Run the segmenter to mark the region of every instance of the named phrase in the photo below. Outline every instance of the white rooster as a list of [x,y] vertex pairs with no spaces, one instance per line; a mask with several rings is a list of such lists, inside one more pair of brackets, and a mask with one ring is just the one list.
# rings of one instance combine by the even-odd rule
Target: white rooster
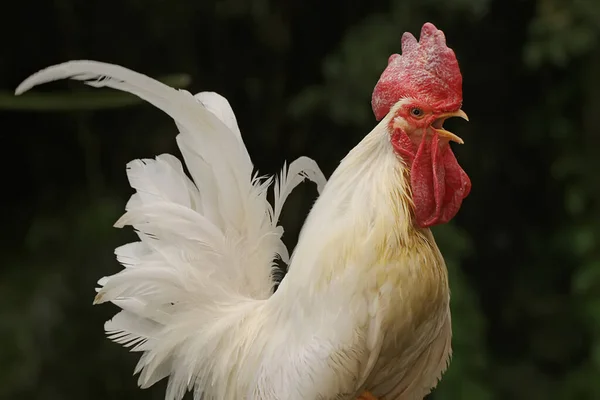
[[[402,56],[393,54],[374,91],[372,105],[379,123],[342,161],[327,184],[315,161],[302,157],[284,169],[274,185],[274,206],[266,200],[272,178],[260,178],[255,172],[228,101],[216,94],[205,92],[195,96],[119,66],[91,61],[73,61],[47,68],[26,79],[15,91],[18,95],[39,84],[65,78],[77,79],[96,87],[108,87],[133,93],[164,111],[175,120],[180,133],[176,138],[193,180],[187,177],[179,160],[168,154],[128,163],[127,174],[135,191],[116,227],[133,226],[141,241],[119,247],[115,253],[124,270],[100,280],[95,303],[111,302],[123,309],[104,325],[109,338],[142,354],[136,369],[142,389],[168,376],[167,400],[179,400],[191,389],[196,400],[290,400],[374,398],[420,400],[435,387],[450,358],[451,327],[446,266],[428,227],[451,220],[470,191],[470,181],[455,159],[448,141],[463,141],[442,128],[443,121],[451,116],[467,117],[462,110],[462,79],[454,53],[446,45],[443,33],[429,23],[424,24],[419,42],[408,32],[402,37]],[[317,183],[321,194],[306,221],[291,259],[281,239],[283,231],[277,224],[286,196],[306,177]],[[276,256],[289,263],[289,271],[274,294],[272,280]]]

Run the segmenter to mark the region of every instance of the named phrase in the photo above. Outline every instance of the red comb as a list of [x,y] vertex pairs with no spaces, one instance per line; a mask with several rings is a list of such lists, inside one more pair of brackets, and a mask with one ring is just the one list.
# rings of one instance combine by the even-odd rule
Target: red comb
[[373,92],[372,99],[372,107],[377,120],[382,119],[396,102],[403,98],[410,97],[427,102],[432,108],[442,111],[453,111],[461,107],[462,99],[462,78],[456,57],[452,49],[447,47],[443,32],[430,23],[425,23],[422,28],[419,42],[412,34],[405,32],[402,37],[402,55],[394,54],[389,57],[388,65],[382,74]]

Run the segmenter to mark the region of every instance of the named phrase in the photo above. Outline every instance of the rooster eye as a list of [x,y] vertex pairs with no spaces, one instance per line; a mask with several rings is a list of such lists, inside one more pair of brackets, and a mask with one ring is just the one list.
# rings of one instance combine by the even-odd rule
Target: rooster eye
[[418,108],[412,108],[410,111],[411,115],[417,118],[420,118],[424,116],[424,113],[422,109]]

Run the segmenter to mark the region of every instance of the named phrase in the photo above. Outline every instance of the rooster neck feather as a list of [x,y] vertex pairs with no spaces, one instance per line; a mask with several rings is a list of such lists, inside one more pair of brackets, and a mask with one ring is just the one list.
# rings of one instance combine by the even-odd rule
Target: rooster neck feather
[[[305,350],[316,337],[319,343],[334,343],[336,347],[335,357],[344,357],[344,365],[355,373],[359,387],[371,387],[394,398],[400,389],[405,394],[421,398],[428,392],[444,369],[450,353],[449,328],[449,289],[445,264],[429,229],[423,229],[413,225],[412,204],[407,168],[392,148],[387,127],[389,122],[387,117],[354,148],[335,171],[308,217],[291,260],[290,269],[279,289],[268,301],[273,317],[287,322],[286,334],[290,342],[303,344]],[[348,356],[344,349],[360,349],[364,352]],[[431,371],[420,370],[422,363],[431,364]],[[400,382],[400,386],[388,388],[386,382]],[[352,368],[352,359],[366,360]],[[416,377],[409,371],[421,371],[422,375]],[[431,353],[425,352],[430,346],[436,350]]]
[[[363,292],[368,297],[377,297],[381,291],[390,289],[414,296],[414,302],[433,304],[443,310],[448,301],[447,276],[445,265],[429,229],[422,229],[413,224],[412,205],[408,170],[401,158],[396,155],[390,143],[388,128],[391,112],[347,156],[333,174],[306,221],[297,246],[291,260],[290,269],[280,288],[281,293],[272,300],[280,301],[280,296],[304,307],[314,303],[316,308],[323,308],[324,296],[334,311],[337,302],[330,299],[339,294],[334,290],[337,285],[346,286],[338,292],[350,296],[360,296]],[[432,310],[423,310],[423,315]]]
[[[395,154],[390,143],[388,128],[389,115],[377,125],[344,159],[334,173],[307,219],[291,261],[289,274],[294,276],[294,280],[304,274],[312,282],[316,274],[325,278],[336,270],[348,264],[343,261],[354,259],[358,252],[368,252],[372,264],[392,263],[416,247],[424,245],[436,253],[437,249],[429,229],[422,229],[414,225],[408,170],[402,159]],[[330,262],[321,262],[329,253],[333,258]],[[327,249],[337,249],[333,253]],[[327,266],[334,270],[327,271]]]

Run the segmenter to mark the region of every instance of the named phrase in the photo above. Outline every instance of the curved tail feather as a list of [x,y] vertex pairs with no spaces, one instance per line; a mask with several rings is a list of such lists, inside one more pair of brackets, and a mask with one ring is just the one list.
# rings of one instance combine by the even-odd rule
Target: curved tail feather
[[267,200],[267,191],[274,179],[256,176],[232,109],[226,99],[215,93],[205,92],[193,96],[187,91],[174,89],[146,76],[116,65],[90,61],[72,61],[44,69],[27,78],[15,91],[20,94],[42,83],[68,78],[83,81],[92,87],[108,87],[132,93],[156,106],[173,118],[180,132],[177,141],[192,178],[187,178],[180,160],[166,153],[153,159],[134,160],[127,165],[127,175],[132,188],[136,190],[126,206],[126,212],[114,226],[132,225],[141,240],[117,248],[115,253],[124,270],[100,280],[95,303],[111,302],[123,309],[104,325],[109,338],[137,352],[143,352],[137,367],[140,386],[146,387],[171,374],[166,398],[180,399],[187,390],[194,388],[200,394],[205,384],[216,385],[228,383],[215,382],[219,369],[223,369],[232,349],[226,350],[220,343],[235,332],[244,332],[245,342],[253,340],[256,332],[243,327],[246,319],[273,291],[273,261],[278,256],[288,263],[288,252],[281,239],[284,230],[277,224],[284,202],[291,191],[306,178],[316,183],[320,193],[327,181],[314,160],[302,157],[291,163],[275,181],[274,207]]

